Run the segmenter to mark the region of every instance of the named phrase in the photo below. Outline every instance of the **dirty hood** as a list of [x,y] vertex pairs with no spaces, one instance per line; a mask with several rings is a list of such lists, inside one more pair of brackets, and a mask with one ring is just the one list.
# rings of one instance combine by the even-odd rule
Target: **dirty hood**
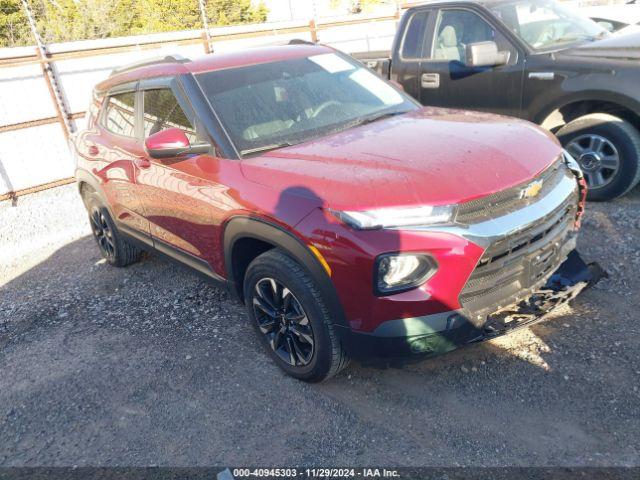
[[528,122],[494,115],[444,109],[424,108],[413,112],[379,121],[298,145],[271,151],[261,156],[243,160],[242,167],[246,179],[283,191],[307,192],[326,206],[339,209],[363,209],[395,206],[434,205],[460,203],[505,189],[531,179],[553,162],[561,152],[561,147],[551,135]]

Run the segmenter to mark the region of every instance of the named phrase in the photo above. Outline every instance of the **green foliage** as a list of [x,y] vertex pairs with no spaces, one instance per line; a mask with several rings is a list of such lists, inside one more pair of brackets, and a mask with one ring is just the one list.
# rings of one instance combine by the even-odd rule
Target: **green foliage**
[[27,20],[23,13],[22,6],[19,0],[0,0],[0,47],[24,44],[24,39],[28,37],[29,33]]
[[212,25],[228,25],[242,23],[258,23],[266,21],[268,10],[262,1],[255,7],[252,6],[251,0],[207,0],[206,10],[209,20]]
[[[39,32],[46,42],[58,42],[132,35],[149,33],[202,28],[198,0],[29,0],[37,22]],[[252,4],[251,0],[208,0],[205,4],[210,26],[249,23],[257,23],[266,21],[268,11],[264,3]],[[20,0],[0,0],[0,47],[34,44]]]

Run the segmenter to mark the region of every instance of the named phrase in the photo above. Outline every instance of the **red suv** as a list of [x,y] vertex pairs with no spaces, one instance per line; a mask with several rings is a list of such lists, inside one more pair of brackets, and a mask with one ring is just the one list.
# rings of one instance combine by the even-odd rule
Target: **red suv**
[[138,260],[142,249],[158,251],[225,285],[242,302],[277,364],[292,376],[313,382],[325,379],[340,371],[352,356],[434,355],[538,321],[555,306],[573,297],[589,280],[589,270],[574,251],[586,186],[575,163],[550,134],[525,121],[465,111],[425,108],[358,62],[326,46],[298,44],[216,55],[193,61],[173,56],[120,69],[95,88],[86,128],[73,139],[78,164],[76,175],[99,249],[110,264],[122,267]]

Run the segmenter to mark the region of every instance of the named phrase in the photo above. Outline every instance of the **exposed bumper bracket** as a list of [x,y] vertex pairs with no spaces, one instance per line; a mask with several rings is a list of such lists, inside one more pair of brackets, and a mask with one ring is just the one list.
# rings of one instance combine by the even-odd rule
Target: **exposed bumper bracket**
[[508,307],[489,316],[483,328],[483,334],[474,341],[485,340],[503,334],[512,329],[539,322],[543,320],[561,306],[573,300],[584,289],[595,284],[603,278],[607,278],[608,274],[596,263],[586,264],[577,251],[573,250],[566,259],[541,289],[535,292],[527,299],[513,306]]

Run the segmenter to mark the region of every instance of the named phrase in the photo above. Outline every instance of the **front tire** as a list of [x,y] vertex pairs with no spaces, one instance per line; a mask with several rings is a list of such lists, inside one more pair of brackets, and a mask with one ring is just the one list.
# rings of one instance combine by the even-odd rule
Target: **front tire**
[[640,133],[627,121],[609,114],[596,113],[580,117],[568,123],[558,131],[556,135],[564,147],[579,163],[584,173],[589,187],[588,194],[588,200],[601,201],[610,200],[625,194],[635,186],[640,180]]
[[248,267],[244,283],[244,297],[248,315],[252,321],[263,343],[278,366],[288,374],[298,379],[310,382],[320,382],[333,377],[347,365],[348,359],[343,349],[332,322],[332,317],[317,286],[307,271],[298,263],[279,249],[273,249],[257,257]]

